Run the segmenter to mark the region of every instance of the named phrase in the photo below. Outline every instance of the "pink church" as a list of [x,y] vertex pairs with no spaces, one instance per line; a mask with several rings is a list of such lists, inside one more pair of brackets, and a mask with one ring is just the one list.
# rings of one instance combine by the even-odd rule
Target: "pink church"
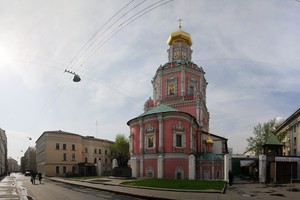
[[224,155],[228,153],[227,144],[227,139],[213,134],[209,134],[209,113],[206,106],[206,90],[207,84],[204,70],[196,64],[192,62],[192,41],[189,33],[182,31],[180,23],[178,31],[172,33],[167,41],[169,46],[168,53],[168,62],[157,69],[152,81],[153,91],[153,98],[150,97],[145,103],[144,108],[144,113],[126,122],[130,128],[130,162],[133,177],[146,177],[176,179],[224,179]]

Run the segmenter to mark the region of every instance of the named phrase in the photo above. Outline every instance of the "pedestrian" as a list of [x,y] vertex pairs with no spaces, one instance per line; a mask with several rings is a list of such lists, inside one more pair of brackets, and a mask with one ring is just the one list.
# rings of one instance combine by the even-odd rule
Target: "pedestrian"
[[42,177],[42,173],[40,171],[38,174],[39,183],[41,184]]
[[31,180],[32,184],[35,184],[36,172],[33,171],[32,174],[31,179],[32,181]]
[[228,173],[229,181],[229,186],[233,185],[232,184],[233,179],[233,175],[231,170],[230,169]]

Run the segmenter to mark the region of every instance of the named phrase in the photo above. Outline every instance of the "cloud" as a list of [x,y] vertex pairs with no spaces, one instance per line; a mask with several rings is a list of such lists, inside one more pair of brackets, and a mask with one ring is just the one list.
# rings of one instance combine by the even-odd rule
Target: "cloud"
[[[118,1],[55,1],[43,2],[32,0],[29,2],[7,1],[0,8],[0,22],[2,26],[0,33],[0,83],[1,101],[0,108],[3,114],[0,116],[1,128],[8,130],[16,130],[16,123],[20,131],[37,138],[46,130],[61,130],[91,135],[95,134],[99,137],[113,140],[116,133],[130,133],[126,122],[142,113],[144,103],[152,94],[151,81],[158,67],[168,61],[166,41],[171,32],[178,30],[178,19],[183,18],[182,25],[183,30],[191,34],[193,42],[193,61],[204,69],[208,83],[207,94],[207,106],[210,113],[210,127],[212,132],[228,138],[229,146],[234,148],[234,152],[242,152],[247,144],[245,140],[252,134],[253,127],[259,122],[264,122],[274,117],[280,116],[284,118],[299,108],[299,83],[298,79],[300,58],[298,54],[300,50],[298,1],[221,1],[217,0],[207,1],[173,1],[149,12],[127,26],[99,47],[105,35],[100,27],[128,2]],[[75,65],[80,50],[98,30],[99,39],[94,47]],[[72,75],[62,72],[67,68],[81,75],[82,81],[78,83],[72,82]],[[139,7],[126,15],[124,20],[153,3],[152,1],[147,1]],[[106,26],[106,29],[119,17],[141,1],[135,1]],[[21,153],[8,151],[11,156],[19,157]],[[112,27],[118,27],[122,22],[121,20]],[[100,125],[95,127],[96,119]],[[109,29],[107,34],[114,29]]]

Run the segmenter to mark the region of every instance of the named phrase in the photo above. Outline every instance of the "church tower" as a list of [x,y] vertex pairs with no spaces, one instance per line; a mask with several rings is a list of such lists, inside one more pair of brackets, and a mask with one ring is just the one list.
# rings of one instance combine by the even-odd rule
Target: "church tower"
[[171,34],[166,42],[169,46],[168,53],[168,61],[157,69],[152,81],[153,93],[153,98],[150,97],[144,104],[144,112],[136,117],[128,121],[127,124],[130,128],[130,162],[133,177],[149,177],[175,179],[221,179],[223,176],[223,156],[227,151],[227,139],[209,133],[209,114],[206,105],[206,90],[207,84],[202,67],[192,62],[192,40],[189,33],[183,32],[180,19],[179,29]]
[[198,67],[198,65],[192,62],[192,40],[189,33],[183,31],[181,25],[181,20],[179,20],[179,29],[171,34],[166,42],[169,46],[168,53],[168,62],[158,68],[152,81],[153,91],[153,99],[147,100],[144,106],[144,112],[158,105],[163,104],[178,110],[189,113],[196,118],[201,130],[208,132],[209,128],[209,114],[206,105],[206,90],[207,84],[202,67]]

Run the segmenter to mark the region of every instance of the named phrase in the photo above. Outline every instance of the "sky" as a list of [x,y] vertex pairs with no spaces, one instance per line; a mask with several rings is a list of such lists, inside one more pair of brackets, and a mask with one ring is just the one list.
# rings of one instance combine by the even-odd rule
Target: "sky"
[[[207,107],[210,114],[210,132],[228,139],[228,146],[233,149],[233,153],[243,153],[247,145],[246,139],[253,135],[253,127],[259,123],[264,123],[275,117],[287,118],[300,107],[300,83],[299,79],[300,69],[300,2],[293,0],[241,0],[201,0],[146,1],[138,0],[53,0],[49,1],[29,0],[25,1],[13,0],[0,0],[0,128],[6,131],[8,143],[8,156],[19,161],[29,146],[34,146],[36,141],[44,131],[61,130],[86,136],[87,135],[114,141],[117,134],[129,135],[128,121],[143,113],[144,102],[152,95],[151,81],[158,67],[168,62],[167,50],[169,47],[166,42],[171,33],[178,30],[178,19],[182,19],[182,29],[190,34],[193,41],[192,50],[192,61],[204,69],[207,82]],[[78,74],[83,79],[79,82],[72,82],[73,75],[64,70]]]

